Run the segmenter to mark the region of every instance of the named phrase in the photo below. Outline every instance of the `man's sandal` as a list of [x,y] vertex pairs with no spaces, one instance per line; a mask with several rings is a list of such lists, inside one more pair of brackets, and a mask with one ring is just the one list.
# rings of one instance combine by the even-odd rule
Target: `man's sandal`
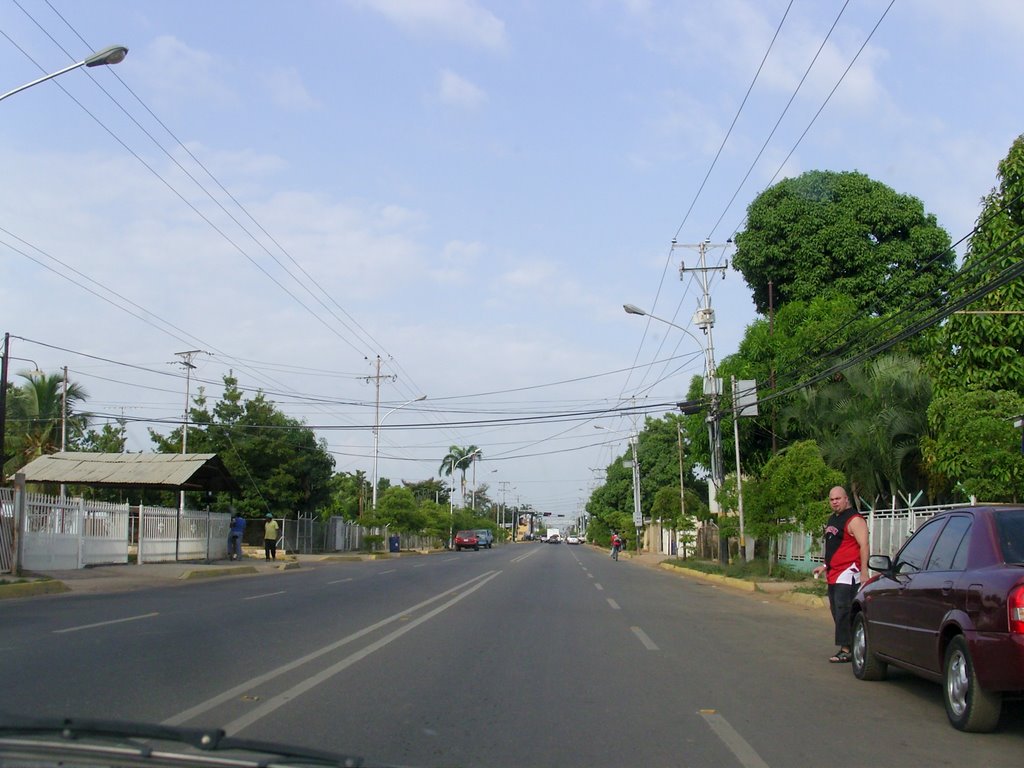
[[829,659],[829,663],[848,663],[852,661],[852,656],[850,651],[840,650]]

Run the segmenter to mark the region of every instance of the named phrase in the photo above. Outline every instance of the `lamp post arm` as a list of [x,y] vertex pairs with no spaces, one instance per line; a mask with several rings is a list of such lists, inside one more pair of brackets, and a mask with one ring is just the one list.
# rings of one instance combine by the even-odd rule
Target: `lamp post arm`
[[396,411],[409,405],[415,402],[425,400],[427,396],[424,394],[408,401],[387,411],[384,416],[379,419],[375,425],[373,432],[374,438],[374,452],[372,496],[372,510],[376,510],[378,490],[377,487],[378,483],[377,470],[379,451],[379,434],[380,426],[387,417]]
[[115,64],[123,60],[128,52],[127,48],[123,46],[111,46],[93,54],[87,58],[57,71],[43,76],[39,78],[0,95],[0,101],[36,85],[59,76],[75,69],[85,66],[90,67]]

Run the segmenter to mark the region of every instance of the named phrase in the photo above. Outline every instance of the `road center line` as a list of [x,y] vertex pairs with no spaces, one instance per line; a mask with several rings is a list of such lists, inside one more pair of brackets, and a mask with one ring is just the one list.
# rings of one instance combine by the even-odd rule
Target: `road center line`
[[379,621],[335,642],[242,683],[163,721],[163,725],[180,725],[212,709],[245,693],[256,686],[274,679],[321,656],[332,652],[343,646],[356,640],[431,604],[488,576],[499,572],[490,571],[471,579]]
[[528,558],[529,557],[534,556],[537,552],[542,550],[534,549],[529,552],[512,559],[511,563],[518,563]]
[[348,578],[330,581],[326,583],[330,584],[334,584],[348,582],[353,581],[353,577],[348,577]]
[[713,710],[699,712],[703,718],[725,745],[734,755],[744,768],[769,768],[767,764],[735,729],[720,715]]
[[621,610],[620,606],[618,604],[614,599],[608,598],[607,601],[610,606],[613,610]]
[[261,599],[267,597],[285,594],[285,591],[280,591],[251,596],[243,598],[243,600],[250,600]]
[[631,630],[645,647],[648,651],[660,651],[659,647],[652,641],[640,627],[633,626]]
[[603,585],[599,583],[595,583],[595,585],[594,585],[598,591],[602,591],[604,590]]
[[155,617],[159,615],[158,611],[152,613],[95,623],[57,630],[52,631],[54,634],[58,634],[74,632],[82,630],[94,628],[143,619]]
[[388,570],[382,571],[377,575],[380,575],[392,573],[396,572],[397,569],[390,569]]
[[408,623],[376,641],[285,691],[271,698],[250,712],[222,727],[229,736],[235,734],[272,713],[281,707],[391,643],[424,622],[428,621],[470,595],[501,573],[497,571],[420,617]]

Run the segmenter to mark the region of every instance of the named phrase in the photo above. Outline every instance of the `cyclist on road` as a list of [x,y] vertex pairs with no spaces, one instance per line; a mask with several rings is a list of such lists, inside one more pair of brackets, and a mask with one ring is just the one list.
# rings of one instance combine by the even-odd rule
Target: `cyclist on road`
[[620,536],[614,531],[611,538],[611,555],[612,559],[617,561],[619,557],[619,553],[623,547],[623,542]]

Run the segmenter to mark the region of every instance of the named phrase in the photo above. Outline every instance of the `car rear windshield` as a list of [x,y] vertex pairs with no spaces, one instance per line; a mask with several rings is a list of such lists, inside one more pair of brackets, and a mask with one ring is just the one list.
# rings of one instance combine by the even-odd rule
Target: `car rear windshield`
[[1024,510],[1005,510],[996,513],[995,517],[1000,544],[1005,562],[1010,563],[1024,564]]

